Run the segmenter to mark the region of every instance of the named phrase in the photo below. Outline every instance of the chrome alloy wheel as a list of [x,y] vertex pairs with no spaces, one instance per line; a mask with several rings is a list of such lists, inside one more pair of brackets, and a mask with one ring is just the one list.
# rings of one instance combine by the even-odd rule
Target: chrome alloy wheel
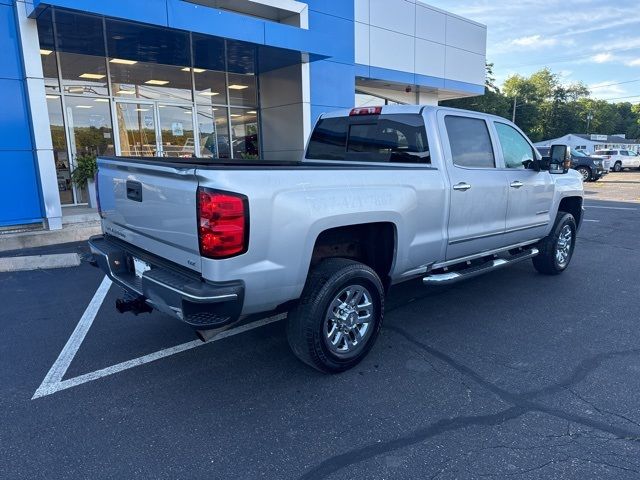
[[323,326],[324,340],[326,345],[333,354],[350,357],[356,355],[366,343],[373,329],[374,313],[374,307],[371,294],[364,286],[355,284],[342,289],[330,304],[326,314]]
[[566,267],[569,261],[571,256],[571,252],[573,241],[573,233],[571,228],[569,225],[565,225],[562,229],[559,235],[556,246],[556,261],[559,267],[562,268]]

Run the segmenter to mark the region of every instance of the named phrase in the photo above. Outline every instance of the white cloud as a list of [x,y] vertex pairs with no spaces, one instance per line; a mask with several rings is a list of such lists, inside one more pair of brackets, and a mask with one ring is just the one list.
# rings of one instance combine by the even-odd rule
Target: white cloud
[[511,41],[511,44],[515,46],[527,47],[531,47],[533,46],[538,47],[553,46],[557,44],[557,40],[553,38],[542,38],[540,34],[517,38]]
[[640,67],[640,58],[635,58],[637,59],[630,60],[624,63],[628,66],[633,67]]
[[591,61],[595,62],[600,64],[609,62],[613,60],[613,55],[610,53],[604,53],[604,52],[595,55],[591,57]]

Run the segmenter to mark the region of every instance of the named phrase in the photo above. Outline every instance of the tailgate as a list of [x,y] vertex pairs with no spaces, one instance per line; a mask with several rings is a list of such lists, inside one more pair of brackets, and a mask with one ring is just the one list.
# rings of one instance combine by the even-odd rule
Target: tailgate
[[119,238],[150,253],[199,272],[201,268],[197,227],[196,191],[198,186],[194,166],[121,158],[98,158],[98,187],[104,232]]

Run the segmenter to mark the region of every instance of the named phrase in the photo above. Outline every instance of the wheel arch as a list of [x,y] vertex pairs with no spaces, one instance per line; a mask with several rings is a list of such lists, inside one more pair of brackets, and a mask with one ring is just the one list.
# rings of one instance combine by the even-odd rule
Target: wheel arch
[[323,230],[316,237],[307,271],[307,276],[311,269],[327,258],[345,258],[361,262],[374,270],[381,280],[386,290],[391,285],[391,274],[396,259],[398,236],[398,231],[395,223],[388,221],[344,225]]
[[566,212],[571,214],[574,218],[578,227],[581,225],[583,214],[583,198],[578,196],[570,196],[562,198],[559,204],[558,211]]

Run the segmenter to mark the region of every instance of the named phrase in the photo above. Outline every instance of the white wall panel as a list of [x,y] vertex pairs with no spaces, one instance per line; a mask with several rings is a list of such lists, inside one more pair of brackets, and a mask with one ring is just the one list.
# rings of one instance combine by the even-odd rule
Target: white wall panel
[[460,18],[451,16],[447,16],[446,44],[455,47],[484,55],[486,51],[486,28]]
[[414,69],[415,41],[414,37],[409,36],[370,26],[370,53],[371,65],[379,67],[413,73]]
[[415,33],[415,11],[416,7],[415,3],[404,0],[370,0],[370,23],[375,26],[413,36]]
[[446,46],[446,55],[445,78],[448,79],[481,85],[485,84],[485,56],[473,53],[457,48]]
[[446,41],[446,15],[441,12],[418,4],[416,7],[416,37],[444,44]]
[[355,6],[354,4],[355,12],[354,18],[356,22],[368,24],[370,23],[369,9],[370,7],[370,0],[355,0]]
[[357,64],[370,65],[370,29],[369,25],[355,22],[355,61]]
[[442,44],[416,38],[415,55],[415,73],[418,74],[444,78],[445,74],[445,46]]

